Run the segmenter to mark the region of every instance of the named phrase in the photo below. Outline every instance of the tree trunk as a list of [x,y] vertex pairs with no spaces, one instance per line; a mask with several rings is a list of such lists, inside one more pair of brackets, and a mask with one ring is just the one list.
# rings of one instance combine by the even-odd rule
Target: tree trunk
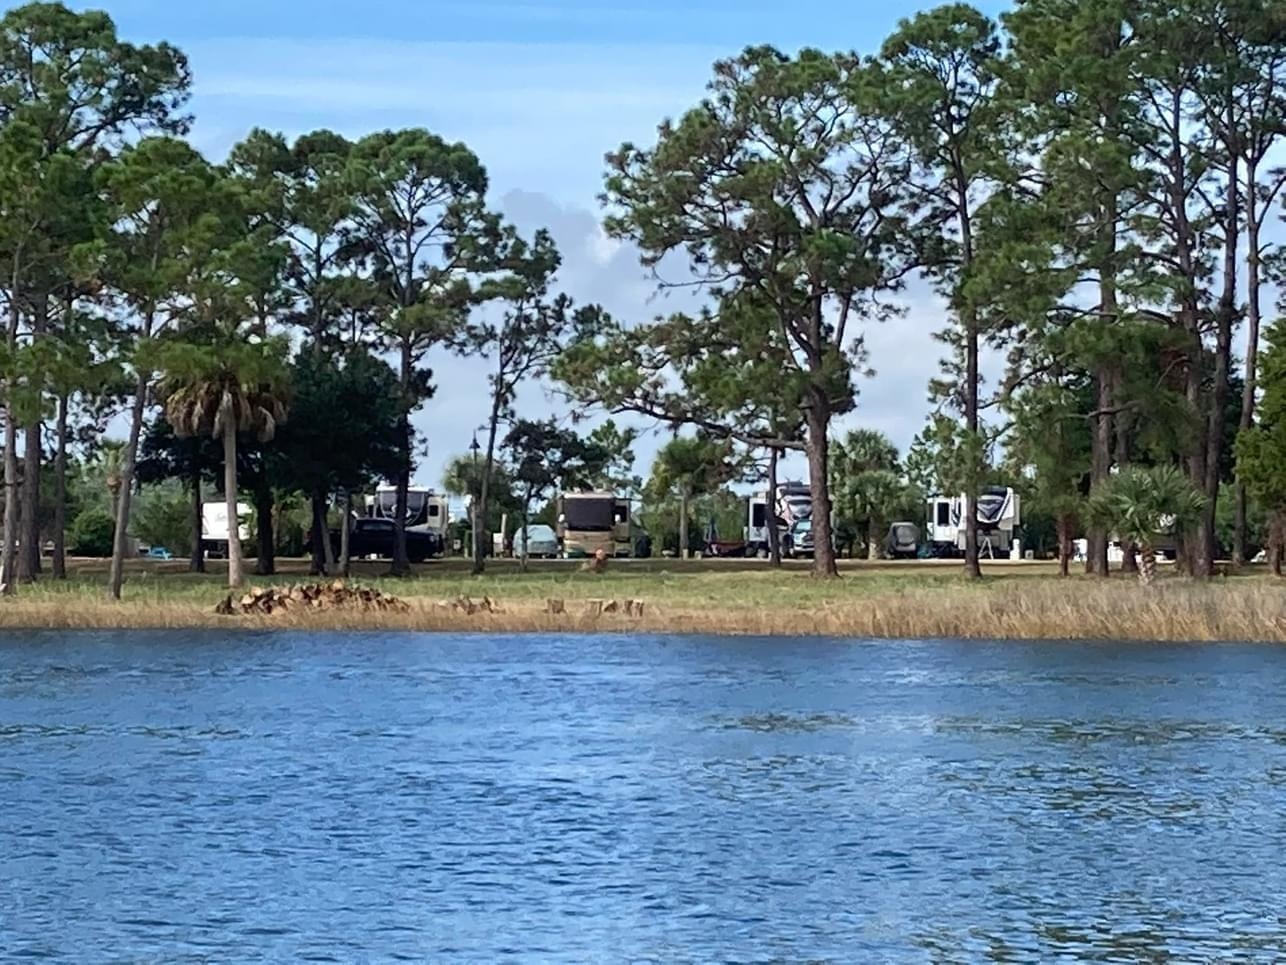
[[189,571],[196,573],[206,573],[205,551],[203,539],[203,512],[201,474],[199,467],[196,467],[190,482],[192,505],[191,534],[192,544],[189,561]]
[[867,549],[867,559],[873,561],[883,559],[883,551],[884,541],[877,537],[878,530],[873,522],[868,530]]
[[1122,546],[1123,556],[1121,568],[1122,572],[1128,574],[1137,574],[1139,568],[1138,555],[1138,551],[1134,542],[1130,540],[1122,540]]
[[65,394],[58,399],[57,426],[57,445],[55,458],[53,544],[52,572],[55,580],[63,580],[67,578],[66,564],[67,456],[69,397]]
[[242,550],[239,532],[239,519],[237,511],[236,427],[230,413],[226,413],[223,435],[224,463],[224,485],[228,522],[228,585],[230,589],[236,589],[241,586],[243,578],[242,569]]
[[1069,566],[1071,554],[1071,529],[1069,516],[1060,513],[1056,521],[1059,567],[1059,576],[1065,578],[1069,576]]
[[[1115,405],[1117,376],[1115,365],[1112,361],[1100,361],[1095,368],[1097,414],[1094,420],[1091,441],[1091,496],[1095,495],[1108,481],[1111,473],[1114,424],[1111,412]],[[1119,206],[1117,195],[1108,189],[1102,197],[1101,222],[1099,237],[1103,260],[1099,269],[1099,307],[1102,324],[1113,330],[1117,324],[1119,311],[1118,301],[1116,257],[1118,248]],[[1104,526],[1094,525],[1087,530],[1086,572],[1105,579],[1109,574],[1107,555],[1109,534]]]
[[530,487],[524,494],[521,509],[521,517],[520,564],[520,572],[527,573],[529,556],[528,537],[528,528],[530,524],[529,508],[532,498]]
[[329,542],[329,535],[325,517],[325,494],[320,490],[314,490],[310,495],[311,525],[311,552],[310,575],[315,576],[328,574],[326,546]]
[[685,481],[680,487],[679,549],[678,558],[682,560],[689,559],[689,494],[688,487]]
[[329,536],[329,521],[328,517],[330,502],[328,493],[323,493],[320,504],[322,529],[325,535],[322,545],[322,550],[325,567],[327,573],[335,572],[337,563],[334,546]]
[[1157,563],[1154,547],[1149,543],[1145,542],[1140,545],[1140,555],[1141,559],[1138,576],[1140,584],[1146,587],[1151,586],[1155,580]]
[[412,364],[410,345],[404,341],[401,347],[400,362],[400,383],[403,395],[402,410],[399,415],[399,441],[401,449],[396,484],[393,558],[390,575],[401,577],[410,573],[405,529],[408,506],[408,494],[411,471],[411,430],[410,419]]
[[1273,514],[1270,524],[1269,543],[1267,555],[1269,559],[1271,571],[1275,577],[1283,576],[1283,557],[1286,552],[1286,515],[1278,512]]
[[[18,576],[22,582],[33,582],[41,571],[40,492],[42,454],[42,424],[37,407],[36,413],[25,427],[25,445],[21,500],[21,528]],[[43,292],[36,292],[33,302],[31,340],[33,345],[43,339],[47,328],[48,314],[48,300]],[[39,406],[43,394],[38,386],[33,386],[33,405]]]
[[483,477],[480,483],[480,494],[478,511],[479,523],[474,532],[474,543],[475,549],[472,570],[473,575],[481,575],[485,568],[485,550],[483,534],[488,516],[488,504],[490,496],[490,482],[494,465],[494,456],[500,411],[500,401],[498,393],[493,393],[493,404],[489,422],[487,443]]
[[[1131,458],[1130,432],[1133,423],[1124,413],[1118,413],[1114,418],[1115,450],[1115,465],[1123,470],[1130,462]],[[1121,571],[1126,574],[1137,575],[1138,569],[1137,548],[1132,540],[1121,539],[1122,555]],[[1122,394],[1120,381],[1122,372],[1117,368],[1114,386],[1114,398],[1120,398]]]
[[1207,416],[1204,491],[1206,501],[1201,522],[1201,545],[1204,549],[1203,577],[1213,576],[1213,563],[1217,554],[1216,521],[1220,482],[1220,459],[1224,442],[1225,410],[1228,401],[1231,364],[1233,329],[1238,315],[1237,296],[1237,282],[1240,200],[1238,166],[1234,158],[1232,162],[1224,204],[1223,225],[1225,239],[1222,272],[1222,290],[1216,312],[1216,339],[1212,393]]
[[[1238,431],[1244,432],[1253,426],[1257,380],[1257,358],[1261,318],[1261,261],[1256,166],[1252,161],[1247,168],[1246,219],[1248,243],[1247,264],[1247,336],[1244,381]],[[1239,565],[1245,562],[1247,554],[1247,493],[1244,484],[1238,481],[1235,492],[1233,560]]]
[[256,489],[255,495],[256,505],[256,520],[258,551],[255,570],[256,575],[263,576],[275,575],[275,535],[273,521],[274,500],[271,487],[262,483]]
[[[1100,366],[1096,373],[1097,393],[1096,402],[1098,413],[1094,420],[1091,441],[1091,496],[1095,495],[1111,477],[1113,422],[1112,417],[1108,412],[1114,405],[1114,375],[1108,366]],[[1100,525],[1091,525],[1086,532],[1086,572],[1104,579],[1109,573],[1107,556],[1109,537],[1106,527]],[[1115,316],[1115,295],[1113,290],[1112,315]]]
[[828,472],[830,408],[823,392],[813,390],[807,412],[808,440],[807,444],[812,508],[812,531],[814,543],[813,575],[821,577],[838,577],[838,572],[832,530]]
[[979,430],[979,337],[976,313],[969,311],[965,313],[966,328],[967,380],[965,399],[966,430],[968,435],[971,456],[966,477],[967,483],[965,498],[964,517],[967,523],[964,570],[966,578],[973,580],[981,578],[977,525],[980,466],[980,452],[978,458],[973,457],[973,445],[980,441]]
[[[4,463],[4,502],[3,545],[0,549],[0,594],[13,595],[16,590],[16,542],[19,530],[18,507],[18,495],[19,477],[17,451],[17,418],[13,409],[14,385],[10,380],[5,386],[4,413],[5,422]],[[11,356],[16,351],[20,321],[20,303],[17,295],[21,282],[22,248],[19,244],[14,250],[9,285],[9,308],[6,337],[6,346]]]
[[18,507],[18,485],[17,428],[11,407],[7,406],[5,412],[3,546],[0,550],[0,593],[11,596],[15,591],[15,542],[17,537]]
[[352,519],[352,493],[345,489],[344,498],[344,511],[340,529],[340,558],[339,565],[342,576],[346,578],[351,577],[351,559],[350,546]]
[[129,435],[122,457],[122,463],[120,472],[121,484],[115,512],[115,527],[112,558],[109,569],[109,581],[108,592],[111,599],[120,600],[124,576],[124,564],[128,543],[128,534],[134,475],[150,377],[147,373],[140,373],[136,383],[135,394],[131,409]]
[[42,426],[39,420],[26,424],[24,431],[24,453],[22,477],[20,519],[21,529],[18,563],[18,577],[21,582],[27,583],[34,582],[40,571],[40,473],[42,449],[41,442]]
[[778,471],[779,450],[774,447],[770,449],[769,459],[767,504],[766,511],[767,520],[768,546],[771,565],[775,568],[780,568],[782,564],[780,540],[780,532],[777,521],[776,494]]

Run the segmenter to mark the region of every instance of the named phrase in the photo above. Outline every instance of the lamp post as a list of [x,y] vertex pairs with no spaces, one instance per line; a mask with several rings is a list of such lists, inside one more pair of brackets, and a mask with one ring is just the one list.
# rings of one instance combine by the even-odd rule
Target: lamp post
[[474,490],[471,494],[471,500],[470,511],[472,555],[474,559],[478,558],[481,543],[478,531],[478,505],[481,487],[478,475],[478,456],[480,448],[475,429],[470,447],[473,472],[473,484]]

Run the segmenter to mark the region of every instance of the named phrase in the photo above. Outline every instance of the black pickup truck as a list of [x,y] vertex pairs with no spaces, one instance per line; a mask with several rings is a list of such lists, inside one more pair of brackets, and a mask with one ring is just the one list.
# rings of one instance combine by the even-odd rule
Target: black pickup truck
[[[350,559],[373,556],[390,560],[393,555],[395,528],[393,521],[379,518],[361,518],[353,521],[350,531],[349,544]],[[406,532],[407,554],[410,563],[421,563],[444,552],[438,534],[408,528]],[[336,556],[340,553],[340,532],[332,529],[330,536]]]

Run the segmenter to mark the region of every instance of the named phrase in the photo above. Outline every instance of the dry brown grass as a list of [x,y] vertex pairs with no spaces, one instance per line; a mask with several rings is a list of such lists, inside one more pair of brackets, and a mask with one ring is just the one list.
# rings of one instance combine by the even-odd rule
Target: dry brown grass
[[[709,569],[704,572],[672,573],[618,572],[602,579],[557,572],[494,575],[471,582],[458,574],[380,585],[410,602],[406,613],[349,611],[293,612],[265,617],[220,617],[212,609],[222,593],[216,580],[137,583],[125,603],[108,602],[95,582],[48,586],[0,604],[0,628],[192,628],[196,627],[477,632],[680,633],[799,635],[871,638],[1060,639],[1286,642],[1286,592],[1274,581],[1251,577],[1196,584],[1171,577],[1149,591],[1124,578],[1101,583],[1083,579],[1060,581],[1042,576],[994,577],[980,585],[967,584],[953,575],[905,569],[895,573],[851,573],[841,581],[814,581],[798,571],[779,572]],[[591,599],[641,600],[643,615],[594,614]],[[467,613],[450,605],[459,595],[496,600],[497,612]],[[563,600],[566,613],[546,612],[546,599]]]

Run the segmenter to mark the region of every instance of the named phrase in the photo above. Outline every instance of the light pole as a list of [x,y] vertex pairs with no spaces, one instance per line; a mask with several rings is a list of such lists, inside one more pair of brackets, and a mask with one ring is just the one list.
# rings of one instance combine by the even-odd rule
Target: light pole
[[470,555],[477,560],[481,543],[478,531],[478,505],[481,487],[478,472],[478,455],[480,448],[475,429],[470,447],[473,473],[473,491],[471,495],[470,513],[472,550]]

